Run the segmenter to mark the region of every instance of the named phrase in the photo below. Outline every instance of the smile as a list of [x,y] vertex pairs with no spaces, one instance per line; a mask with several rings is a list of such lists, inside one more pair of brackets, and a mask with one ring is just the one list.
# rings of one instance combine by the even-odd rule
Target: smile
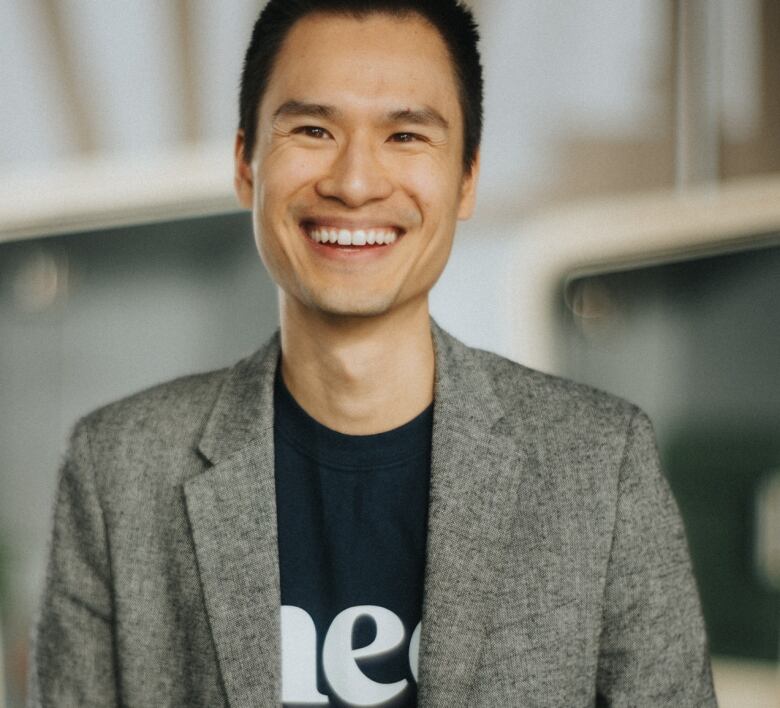
[[304,230],[308,237],[316,243],[355,247],[377,246],[390,245],[398,239],[399,233],[394,228],[381,228],[353,229],[329,227],[312,224],[304,224]]

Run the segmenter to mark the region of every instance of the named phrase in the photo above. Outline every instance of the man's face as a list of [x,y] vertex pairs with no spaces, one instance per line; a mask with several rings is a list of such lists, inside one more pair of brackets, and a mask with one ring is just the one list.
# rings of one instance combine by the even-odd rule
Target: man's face
[[463,127],[457,86],[447,49],[437,30],[416,15],[402,20],[379,14],[360,20],[329,15],[309,15],[295,24],[284,42],[260,106],[257,143],[251,165],[242,160],[243,136],[239,134],[236,144],[236,189],[243,206],[253,209],[255,233],[260,254],[271,275],[286,294],[308,308],[334,315],[378,315],[425,299],[447,262],[457,219],[471,216],[477,170],[462,174]]

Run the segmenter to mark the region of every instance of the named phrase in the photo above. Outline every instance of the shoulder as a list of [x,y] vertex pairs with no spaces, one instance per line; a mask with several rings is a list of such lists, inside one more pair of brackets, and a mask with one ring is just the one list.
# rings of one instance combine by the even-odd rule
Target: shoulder
[[598,430],[625,431],[630,421],[637,417],[646,418],[639,408],[625,399],[585,384],[530,368],[500,355],[466,345],[437,327],[436,338],[452,376],[475,382],[488,390],[487,395],[509,419],[521,417],[553,430]]
[[225,368],[212,371],[185,376],[156,385],[101,407],[90,413],[80,420],[77,426],[86,430],[92,439],[106,439],[129,435],[134,435],[173,438],[195,432],[201,428],[230,369]]
[[654,435],[647,416],[635,405],[619,397],[593,387],[529,368],[494,353],[469,347],[434,325],[440,386],[437,390],[448,401],[462,401],[446,408],[448,414],[460,416],[461,424],[483,432],[489,430],[495,445],[502,445],[507,455],[511,450],[522,451],[536,459],[539,469],[555,470],[565,478],[585,477],[600,484],[616,480],[631,447],[639,440],[649,452],[655,447]]
[[93,474],[100,496],[106,499],[131,494],[137,496],[140,488],[156,489],[160,485],[178,484],[202,467],[197,450],[198,442],[220,391],[230,372],[229,368],[186,376],[159,384],[99,408],[85,416],[75,424],[69,452],[69,460],[75,457],[80,474]]
[[583,422],[588,420],[601,422],[614,421],[625,421],[642,414],[637,406],[618,396],[585,384],[530,368],[496,354],[480,350],[471,350],[490,377],[495,395],[500,399],[506,411],[532,408],[538,417],[549,423],[562,422],[567,420]]

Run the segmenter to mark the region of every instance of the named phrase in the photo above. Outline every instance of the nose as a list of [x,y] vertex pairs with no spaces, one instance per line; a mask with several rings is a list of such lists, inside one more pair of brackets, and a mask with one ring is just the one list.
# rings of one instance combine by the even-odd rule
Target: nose
[[358,137],[353,137],[340,148],[332,163],[328,167],[327,171],[317,183],[316,188],[320,196],[337,200],[351,208],[357,208],[371,202],[387,198],[392,192],[392,183],[385,169],[368,140]]

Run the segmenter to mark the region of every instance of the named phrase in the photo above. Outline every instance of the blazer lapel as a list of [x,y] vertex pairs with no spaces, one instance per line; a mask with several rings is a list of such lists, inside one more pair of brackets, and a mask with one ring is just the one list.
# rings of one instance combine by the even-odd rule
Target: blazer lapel
[[436,374],[427,555],[424,601],[420,647],[418,692],[420,705],[453,707],[463,705],[478,665],[491,593],[495,592],[494,576],[509,529],[518,494],[518,467],[522,468],[526,460],[525,452],[508,437],[492,432],[504,413],[492,390],[492,383],[471,351],[432,324],[436,354]]
[[279,624],[280,592],[278,564],[273,441],[273,379],[279,355],[278,335],[253,357],[238,364],[230,373],[215,404],[199,445],[200,452],[214,465],[185,484],[185,496],[206,607],[229,703],[234,706],[272,705],[279,702],[280,690]]

